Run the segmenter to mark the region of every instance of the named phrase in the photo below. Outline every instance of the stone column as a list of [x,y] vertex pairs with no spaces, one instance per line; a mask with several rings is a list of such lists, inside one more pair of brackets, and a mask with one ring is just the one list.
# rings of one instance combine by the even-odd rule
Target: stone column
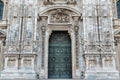
[[[40,49],[41,51],[40,52],[41,52],[40,57],[41,58],[40,61],[41,63],[40,63],[41,65],[40,65],[40,77],[42,80],[43,78],[47,78],[46,67],[47,65],[46,65],[46,62],[45,62],[47,58],[45,58],[47,56],[45,55],[47,52],[45,52],[46,51],[45,46],[49,47],[46,44],[48,44],[48,42],[47,41],[48,39],[47,38],[49,37],[47,36],[47,30],[46,30],[46,27],[47,27],[47,16],[40,16],[40,28],[41,28],[41,32],[40,32],[42,37],[41,38],[43,39],[40,41],[40,44],[41,44],[41,49]],[[46,42],[47,42],[47,43]]]
[[119,72],[120,72],[120,37],[115,37],[115,45],[116,57],[116,66]]
[[80,38],[79,33],[79,26],[80,28],[79,23],[79,18],[81,17],[77,16],[74,16],[72,17],[73,19],[72,29],[74,30],[75,40],[75,47],[76,45],[75,49],[76,47],[75,51],[76,55],[75,54],[76,58],[75,62],[76,61],[75,63],[77,64],[75,64],[76,68],[75,66],[76,70],[75,68],[76,77],[80,78],[80,70],[81,72],[80,67],[79,61],[81,57],[80,54],[81,54],[79,50],[81,46],[80,47],[80,42],[79,38],[80,40],[79,36]]
[[48,52],[49,48],[48,50],[49,46],[49,37],[51,33],[51,30],[47,29],[45,35],[44,50],[44,54],[45,54],[44,58],[44,62],[45,74],[44,75],[46,80],[48,77]]

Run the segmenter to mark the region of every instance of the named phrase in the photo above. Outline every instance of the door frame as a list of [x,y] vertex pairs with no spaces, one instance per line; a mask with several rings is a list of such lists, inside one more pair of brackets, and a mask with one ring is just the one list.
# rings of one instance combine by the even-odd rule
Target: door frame
[[[64,40],[62,40],[64,42],[64,40],[67,40],[68,42],[67,44],[68,44],[67,46],[62,46],[62,47],[69,47],[67,48],[70,52],[66,53],[69,54],[69,56],[65,56],[70,58],[70,62],[68,62],[71,65],[71,67],[69,68],[69,71],[72,71],[72,59],[71,58],[72,58],[72,55],[71,55],[71,39],[70,39],[70,35],[69,35],[68,31],[53,31],[51,36],[49,37],[49,45],[53,43],[53,44],[56,44],[56,42],[55,43],[53,42],[54,40],[53,39],[56,39],[57,37],[60,37],[58,35],[56,36],[56,33],[59,34],[63,33],[63,36],[66,38]],[[49,68],[49,65],[53,65],[53,64],[56,64],[56,62],[50,62],[50,63],[52,63],[52,64],[49,64],[49,60],[51,60],[49,59],[50,58],[50,52],[48,53],[48,79],[63,79],[63,77],[58,77],[57,76],[54,78],[50,76],[49,76],[49,72],[51,72],[51,71],[49,71],[49,69],[51,69],[52,68],[53,69],[52,67],[51,68]],[[64,77],[65,79],[72,79],[72,72],[70,72],[69,77],[68,76],[67,77]],[[64,56],[63,55],[61,57],[64,57],[66,54],[64,54]],[[53,48],[53,46],[51,46],[51,48]],[[55,37],[52,37],[52,35]],[[56,57],[59,57],[59,56],[56,56]],[[65,63],[65,62],[62,62],[62,63]],[[58,47],[58,45],[56,47]],[[48,51],[50,51],[50,49]],[[57,54],[59,54],[59,52]],[[50,75],[52,75],[51,73]],[[63,74],[62,76],[64,76]],[[49,48],[50,48],[50,45]],[[53,56],[51,57],[52,58]],[[67,68],[64,68],[67,69]],[[66,37],[66,36],[68,36]],[[51,42],[52,41],[52,43]],[[60,63],[61,64],[61,62]],[[65,36],[64,36],[65,35]],[[56,40],[55,40],[56,41]],[[66,42],[66,41],[65,41]],[[59,43],[59,42],[58,42]],[[61,43],[62,44],[62,43]],[[68,46],[69,45],[69,46]],[[54,47],[55,48],[55,47]],[[60,52],[61,53],[61,52]],[[53,54],[52,54],[53,55]],[[59,63],[58,63],[59,64]],[[64,66],[65,67],[65,66]],[[64,71],[65,72],[65,71]],[[68,74],[67,75],[68,75]]]
[[76,78],[75,77],[76,69],[76,52],[75,43],[76,45],[75,40],[76,42],[75,38],[75,34],[73,33],[75,33],[73,29],[72,30],[71,25],[67,26],[65,25],[59,26],[55,25],[57,26],[51,26],[47,27],[46,32],[45,30],[45,35],[44,48],[44,53],[45,51],[44,56],[45,54],[44,59],[44,71],[45,79],[48,79],[48,55],[49,51],[48,53],[49,49],[49,39],[52,32],[53,31],[68,31],[69,35],[70,35],[71,43],[71,52],[72,66],[72,79]]

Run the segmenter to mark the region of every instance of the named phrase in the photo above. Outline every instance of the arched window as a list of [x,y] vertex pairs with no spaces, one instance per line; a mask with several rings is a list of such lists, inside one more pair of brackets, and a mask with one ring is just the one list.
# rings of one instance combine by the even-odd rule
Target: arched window
[[120,19],[120,0],[118,1],[117,2],[117,9],[118,19]]
[[3,16],[3,12],[4,4],[1,0],[0,3],[0,20],[1,20]]

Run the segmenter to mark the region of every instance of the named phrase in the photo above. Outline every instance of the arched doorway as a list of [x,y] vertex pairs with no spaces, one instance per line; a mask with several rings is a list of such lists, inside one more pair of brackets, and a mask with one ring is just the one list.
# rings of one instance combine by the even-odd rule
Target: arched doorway
[[51,79],[63,79],[61,78],[65,79],[69,79],[72,78],[72,61],[71,57],[72,59],[71,52],[71,40],[69,35],[67,31],[53,31],[50,37],[49,42],[49,47],[48,62],[48,78]]
[[[72,65],[71,63],[72,66],[71,69],[72,67],[71,72],[72,70],[71,76],[72,74],[72,79],[78,78],[81,76],[79,75],[80,71],[78,67],[77,69],[78,65],[76,55],[77,55],[76,50],[76,46],[75,29],[74,27],[78,24],[73,24],[75,23],[79,23],[79,20],[80,16],[79,12],[73,9],[68,8],[64,7],[53,7],[55,8],[51,8],[44,11],[39,14],[40,15],[39,18],[41,24],[40,25],[42,28],[42,30],[44,34],[42,34],[42,41],[43,41],[41,45],[43,45],[42,47],[44,48],[40,50],[42,51],[40,52],[44,52],[43,53],[41,60],[42,61],[43,61],[41,65],[41,78],[45,78],[46,79],[50,78],[49,75],[50,75],[49,72],[49,67],[48,69],[49,63],[48,65],[49,61],[48,63],[49,59],[49,41],[53,33],[53,32],[57,31],[61,32],[59,31],[64,31],[62,32],[66,31],[70,38],[71,42],[70,45],[71,43],[71,54],[72,60],[71,58],[72,63],[71,61]],[[68,78],[63,78],[66,79]],[[57,18],[56,16],[57,14]]]

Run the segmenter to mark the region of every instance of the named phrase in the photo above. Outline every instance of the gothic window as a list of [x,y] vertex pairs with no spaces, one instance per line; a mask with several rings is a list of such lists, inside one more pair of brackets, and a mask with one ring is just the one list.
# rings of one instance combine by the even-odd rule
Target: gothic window
[[118,19],[120,19],[120,0],[118,1],[117,2],[117,9]]
[[3,16],[3,12],[4,4],[1,0],[0,3],[0,20],[1,20]]

